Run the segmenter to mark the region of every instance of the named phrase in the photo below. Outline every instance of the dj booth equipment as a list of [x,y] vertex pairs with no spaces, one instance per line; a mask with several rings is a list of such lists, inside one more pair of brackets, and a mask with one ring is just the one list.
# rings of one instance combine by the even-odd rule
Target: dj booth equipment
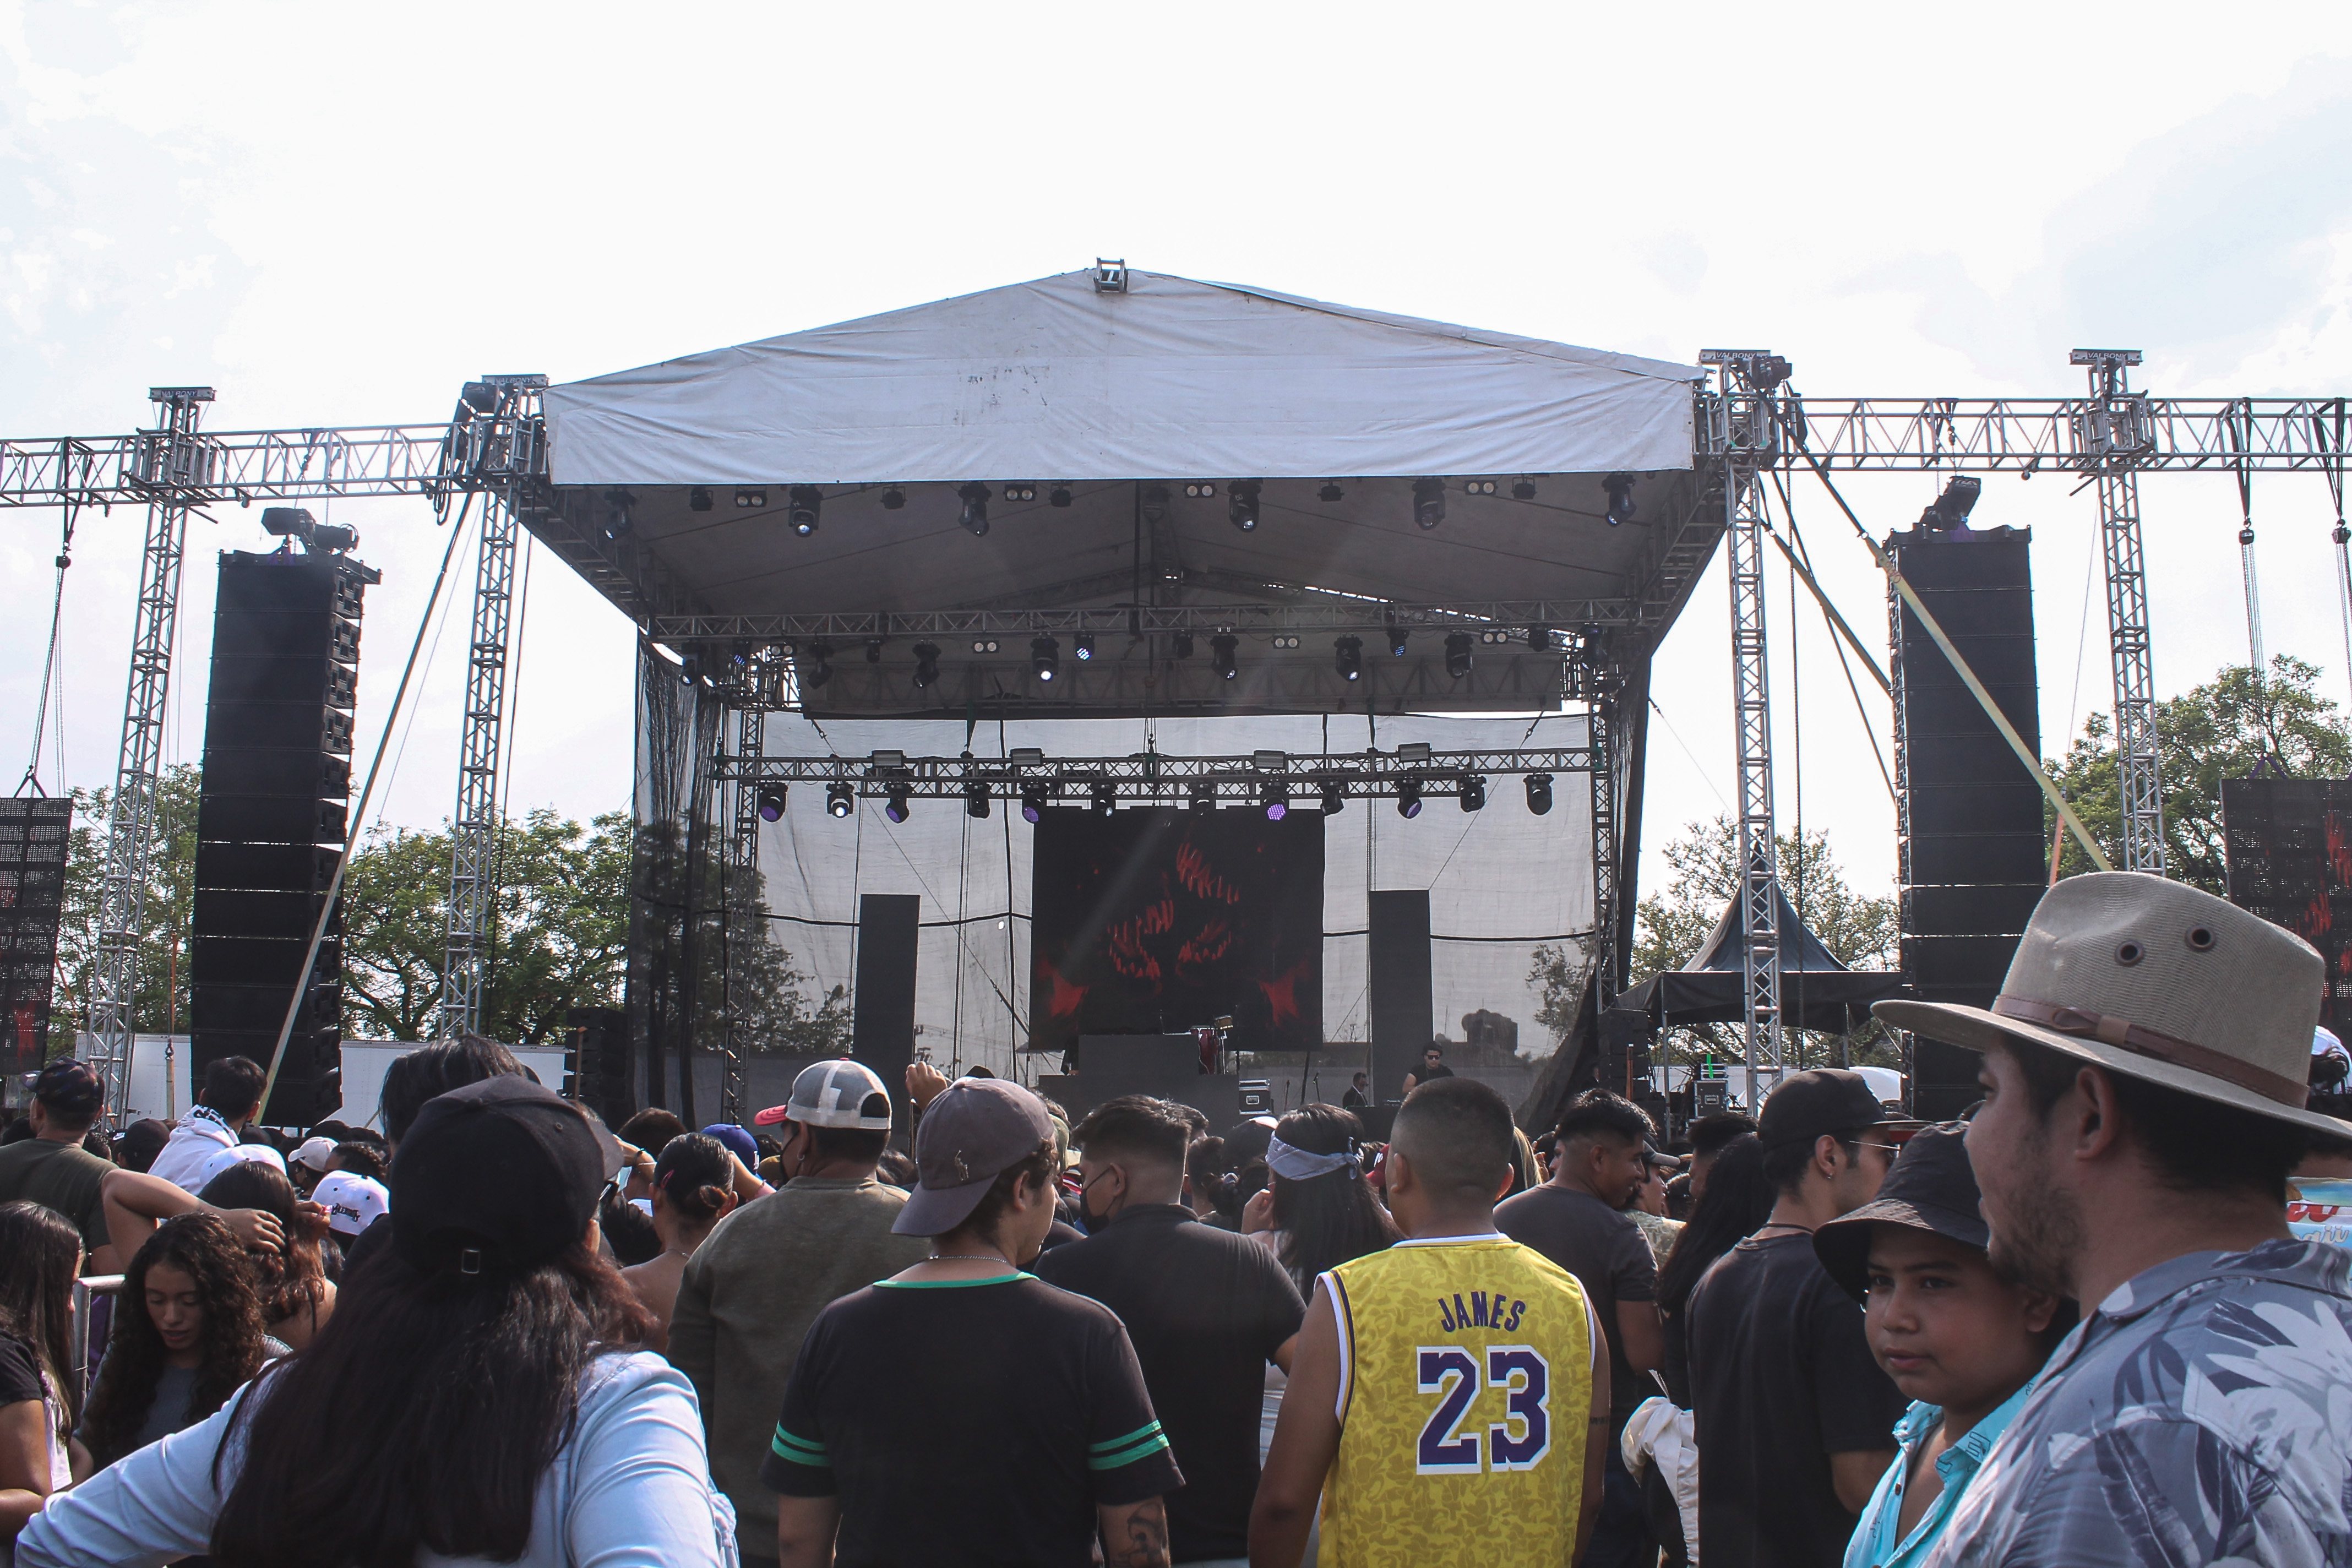
[[1086,1036],[1079,1038],[1078,1072],[1039,1077],[1038,1091],[1059,1103],[1071,1115],[1073,1125],[1095,1106],[1126,1095],[1144,1095],[1185,1104],[1203,1112],[1212,1131],[1220,1134],[1244,1119],[1240,1104],[1242,1080],[1234,1075],[1202,1073],[1194,1035]]

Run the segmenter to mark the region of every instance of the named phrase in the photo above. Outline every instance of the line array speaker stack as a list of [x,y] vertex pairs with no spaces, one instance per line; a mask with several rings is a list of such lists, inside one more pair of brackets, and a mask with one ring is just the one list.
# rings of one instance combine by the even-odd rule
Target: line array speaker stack
[[621,1008],[577,1007],[566,1010],[566,1026],[572,1058],[572,1094],[603,1119],[608,1127],[618,1128],[636,1109],[628,1050],[627,1016]]
[[[221,554],[198,823],[191,961],[192,1070],[198,1081],[212,1060],[241,1055],[268,1067],[345,838],[362,590],[381,574],[340,554],[226,552]],[[341,1105],[341,915],[339,900],[308,980],[264,1123],[303,1128],[329,1116]]]
[[9,1089],[5,1103],[12,1109],[23,1100],[21,1074],[37,1071],[44,1063],[53,990],[53,974],[61,919],[64,870],[73,806],[68,798],[16,798],[0,800],[0,1070],[5,1070]]
[[[2047,884],[2048,847],[2040,788],[1912,611],[1889,590],[1899,726],[1895,740],[1899,805],[1901,963],[1921,999],[1988,1007],[1997,994],[2020,936]],[[2021,739],[2039,752],[2040,740],[2028,531],[1942,531],[1924,526],[1892,537],[1895,567],[1918,595]],[[1949,1119],[1979,1098],[1975,1055],[1919,1037],[1914,1042],[1910,1083],[1915,1115]]]

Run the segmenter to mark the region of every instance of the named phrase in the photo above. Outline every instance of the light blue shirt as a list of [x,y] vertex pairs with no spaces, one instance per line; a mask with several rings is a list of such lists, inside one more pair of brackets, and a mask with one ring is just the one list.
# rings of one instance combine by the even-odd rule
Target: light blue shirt
[[1916,1568],[1939,1538],[1961,1498],[1996,1441],[2025,1403],[2032,1385],[2031,1379],[1935,1459],[1942,1490],[1906,1534],[1897,1540],[1898,1524],[1914,1454],[1942,1423],[1942,1407],[1915,1401],[1895,1428],[1899,1454],[1882,1477],[1861,1516],[1843,1561],[1843,1568]]

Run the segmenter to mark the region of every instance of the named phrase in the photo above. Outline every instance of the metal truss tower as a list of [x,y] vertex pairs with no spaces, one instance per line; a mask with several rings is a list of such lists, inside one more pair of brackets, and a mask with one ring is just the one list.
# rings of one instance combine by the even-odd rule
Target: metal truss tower
[[1622,847],[1618,826],[1619,777],[1614,705],[1596,694],[1589,701],[1591,823],[1594,879],[1594,908],[1591,971],[1596,1008],[1610,1006],[1623,984],[1619,940],[1619,858]]
[[1761,351],[1708,351],[1701,363],[1721,367],[1719,452],[1721,456],[1731,621],[1738,798],[1738,851],[1743,870],[1738,897],[1745,936],[1743,1047],[1746,1100],[1751,1111],[1780,1081],[1782,1071],[1778,873],[1768,671],[1762,469],[1773,462],[1784,417],[1775,395],[1791,368],[1785,359]]
[[2123,802],[2124,869],[2166,875],[2163,806],[2155,720],[2149,624],[2136,468],[2155,447],[2146,395],[2129,392],[2127,367],[2142,362],[2138,350],[2075,350],[2069,361],[2088,369],[2091,395],[2077,417],[2076,443],[2095,467],[2105,561],[2117,751]]
[[[758,876],[761,785],[756,776],[745,775],[732,782],[733,828],[727,839],[721,885],[722,918],[726,933],[721,1074],[719,1120],[731,1123],[740,1121],[745,1090],[745,1062],[753,1047],[744,1012],[751,954],[766,935],[751,919],[765,905],[751,897]],[[737,755],[756,760],[764,755],[764,709],[754,701],[739,710]]]
[[494,376],[467,385],[450,429],[446,460],[484,483],[452,849],[440,1031],[446,1037],[479,1030],[494,930],[499,817],[498,784],[504,731],[515,553],[520,511],[531,501],[533,479],[541,470],[539,397],[544,376]]
[[132,1042],[139,951],[150,860],[156,838],[160,764],[191,492],[200,497],[210,478],[207,450],[197,432],[203,408],[215,395],[209,387],[163,387],[148,392],[158,409],[158,428],[142,434],[130,466],[150,500],[115,790],[110,809],[99,941],[99,971],[89,1018],[96,1067],[104,1079],[107,1114],[119,1117],[126,1103]]

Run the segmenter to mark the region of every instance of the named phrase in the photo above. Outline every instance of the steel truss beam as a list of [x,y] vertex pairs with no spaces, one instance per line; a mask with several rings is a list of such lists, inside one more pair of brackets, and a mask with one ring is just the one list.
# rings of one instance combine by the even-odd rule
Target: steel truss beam
[[201,484],[205,461],[198,428],[204,405],[214,399],[214,389],[204,387],[151,388],[160,427],[139,435],[149,509],[116,781],[110,816],[107,860],[102,889],[98,971],[89,1022],[108,1117],[120,1119],[127,1101],[144,900],[157,826],[159,773],[190,502],[186,488]]
[[1202,638],[1225,629],[1243,635],[1334,633],[1379,634],[1391,626],[1408,632],[1498,630],[1531,647],[1573,647],[1579,630],[1641,625],[1642,600],[1596,599],[1467,602],[1457,604],[1393,604],[1370,599],[1118,608],[1034,607],[948,610],[906,614],[833,613],[780,616],[703,615],[656,616],[650,635],[666,645],[826,640],[846,648],[877,638],[895,640],[988,637],[1072,636],[1084,631],[1103,638],[1191,634]]
[[447,929],[441,1002],[441,1031],[446,1037],[479,1030],[495,927],[499,839],[502,828],[498,785],[505,718],[518,513],[541,465],[538,401],[544,376],[494,377],[468,388],[443,447],[456,479],[461,475],[482,487],[482,507],[452,845]]
[[1058,757],[1028,763],[1002,758],[900,758],[888,752],[863,758],[721,755],[711,775],[719,782],[843,784],[866,797],[878,799],[898,787],[917,798],[962,798],[971,784],[985,785],[992,798],[1015,798],[1029,786],[1082,790],[1099,781],[1111,784],[1123,802],[1183,797],[1194,782],[1209,782],[1220,799],[1244,800],[1270,782],[1287,782],[1299,791],[1298,804],[1327,782],[1339,784],[1347,798],[1394,796],[1402,785],[1453,785],[1471,776],[1582,773],[1595,766],[1595,752],[1589,746],[1544,750],[1433,752],[1427,754],[1384,752],[1286,758],[1279,767],[1251,755],[1188,757],[1143,752],[1116,757]]

